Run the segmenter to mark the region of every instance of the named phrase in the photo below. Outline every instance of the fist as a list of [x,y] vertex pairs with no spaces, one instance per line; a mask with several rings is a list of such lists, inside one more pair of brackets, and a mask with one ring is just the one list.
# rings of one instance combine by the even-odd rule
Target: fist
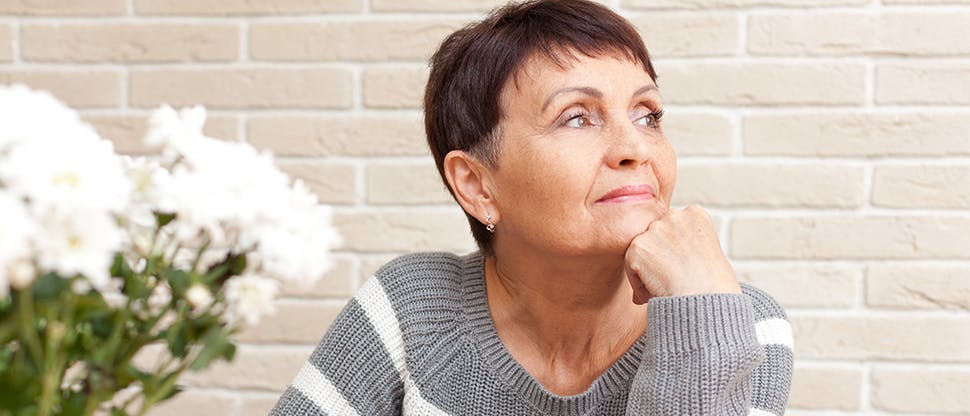
[[638,304],[646,303],[651,297],[666,296],[681,296],[711,293],[742,293],[734,271],[721,248],[709,214],[699,206],[691,205],[682,210],[672,210],[650,223],[645,231],[633,239],[625,254],[625,273],[634,289],[633,301]]

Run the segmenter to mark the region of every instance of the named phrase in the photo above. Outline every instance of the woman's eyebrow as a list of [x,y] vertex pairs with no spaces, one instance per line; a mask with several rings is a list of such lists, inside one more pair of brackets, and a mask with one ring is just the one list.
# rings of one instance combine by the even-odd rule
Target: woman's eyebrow
[[658,87],[655,85],[646,85],[636,90],[632,95],[633,97],[652,91],[658,91]]
[[595,88],[589,87],[567,87],[556,91],[551,94],[545,101],[542,107],[541,111],[545,111],[548,106],[549,106],[555,97],[562,94],[570,92],[580,92],[593,97],[598,98],[603,98],[603,93]]

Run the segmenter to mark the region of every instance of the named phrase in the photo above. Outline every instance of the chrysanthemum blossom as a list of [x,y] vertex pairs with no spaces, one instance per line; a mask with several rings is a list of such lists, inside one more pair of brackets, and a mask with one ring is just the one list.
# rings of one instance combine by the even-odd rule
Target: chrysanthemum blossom
[[39,218],[41,230],[33,238],[33,245],[38,250],[35,254],[39,264],[43,269],[54,271],[66,279],[80,273],[88,278],[96,289],[101,290],[105,288],[110,277],[109,272],[114,253],[121,248],[122,234],[111,215],[105,212],[54,208],[45,211],[43,216]]
[[29,215],[23,202],[18,198],[0,189],[0,298],[7,294],[9,269],[19,260],[30,256],[30,236],[37,230],[33,219]]
[[91,127],[82,122],[78,114],[45,91],[34,91],[21,84],[17,84],[10,86],[0,85],[0,156],[14,146],[24,143],[34,143],[38,142],[59,143],[66,141],[91,141],[98,140],[98,135]]
[[231,325],[236,325],[244,320],[248,325],[254,325],[258,323],[260,318],[265,315],[275,313],[274,300],[279,289],[278,281],[250,274],[230,278],[225,285],[225,296],[228,307],[227,314],[227,319]]
[[33,206],[43,208],[57,207],[61,209],[95,210],[119,212],[125,207],[130,196],[131,186],[122,169],[120,160],[114,153],[110,142],[103,140],[73,140],[69,137],[53,146],[42,141],[23,143],[11,149],[0,168],[0,179],[11,193],[28,198]]
[[298,179],[280,201],[285,207],[280,210],[289,214],[273,218],[273,222],[268,222],[247,230],[244,236],[256,245],[255,257],[263,273],[279,279],[298,282],[306,286],[322,277],[332,266],[331,257],[322,253],[328,253],[342,241],[331,223],[331,210],[329,206],[319,204],[317,197]]

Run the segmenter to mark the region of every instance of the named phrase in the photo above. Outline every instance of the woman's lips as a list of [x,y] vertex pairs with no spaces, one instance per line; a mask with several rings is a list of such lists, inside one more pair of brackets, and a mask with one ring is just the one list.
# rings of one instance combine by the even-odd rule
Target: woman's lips
[[654,199],[655,192],[652,186],[645,184],[641,185],[630,185],[617,188],[611,191],[595,202],[600,203],[620,203],[640,201],[644,201]]

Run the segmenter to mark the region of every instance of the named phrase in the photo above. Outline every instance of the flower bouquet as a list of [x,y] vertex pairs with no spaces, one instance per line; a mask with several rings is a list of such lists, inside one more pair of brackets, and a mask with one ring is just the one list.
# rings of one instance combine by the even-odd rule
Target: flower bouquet
[[[292,181],[274,165],[273,159],[246,144],[206,138],[202,131],[206,111],[200,107],[176,111],[165,106],[152,114],[146,141],[160,150],[154,158],[123,158],[73,111],[46,93],[0,85],[0,415],[42,415],[139,414],[180,392],[176,380],[187,370],[200,370],[221,359],[232,360],[236,348],[231,337],[245,324],[255,324],[263,314],[271,313],[280,280],[294,280],[310,285],[332,266],[329,251],[340,240],[330,223],[331,213],[299,180]],[[135,359],[151,351],[156,361],[152,366]]]

